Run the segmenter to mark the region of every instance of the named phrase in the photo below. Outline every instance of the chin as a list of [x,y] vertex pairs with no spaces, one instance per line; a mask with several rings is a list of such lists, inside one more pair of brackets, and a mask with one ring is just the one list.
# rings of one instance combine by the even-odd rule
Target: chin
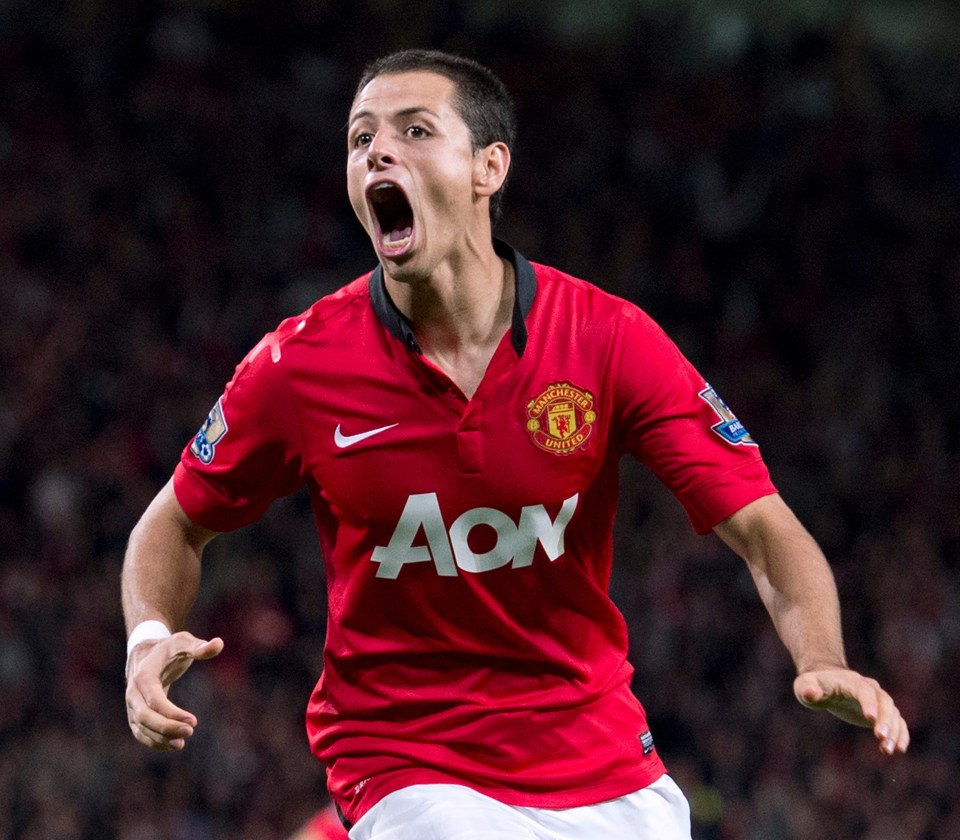
[[398,254],[392,254],[379,247],[377,240],[373,238],[373,244],[379,261],[384,273],[393,280],[403,283],[416,283],[430,278],[432,272],[425,261],[423,252],[420,248],[408,247]]
[[417,267],[411,260],[405,260],[398,262],[381,257],[380,262],[384,272],[391,280],[405,284],[415,284],[426,281],[430,278],[430,272]]

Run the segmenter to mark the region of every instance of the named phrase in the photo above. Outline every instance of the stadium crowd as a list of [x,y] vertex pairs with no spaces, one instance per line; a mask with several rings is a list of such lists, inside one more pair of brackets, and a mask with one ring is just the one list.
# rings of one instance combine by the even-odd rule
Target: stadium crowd
[[30,840],[282,840],[325,803],[322,770],[309,754],[301,717],[320,666],[325,624],[324,575],[306,499],[296,495],[272,508],[262,523],[212,544],[190,628],[226,639],[224,655],[194,668],[174,690],[202,723],[184,754],[155,754],[133,742],[123,710],[124,635],[119,605],[119,570],[127,536],[246,351],[281,319],[374,265],[373,254],[345,199],[343,124],[364,61],[400,46],[436,46],[473,55],[495,68],[518,98],[521,134],[499,234],[531,258],[561,267],[641,304],[664,325],[758,439],[779,488],[824,547],[839,580],[851,662],[882,679],[909,720],[914,740],[908,755],[884,762],[871,737],[801,708],[791,696],[791,666],[739,561],[715,539],[694,536],[675,501],[637,467],[626,463],[614,591],[630,623],[638,694],[648,710],[659,750],[691,801],[698,840],[952,840],[960,834],[960,334],[960,63],[934,49],[883,47],[857,17],[771,34],[749,27],[710,30],[685,14],[643,15],[604,39],[564,39],[519,10],[471,24],[457,0],[399,11],[389,2],[203,3],[62,1],[0,7],[0,805],[0,838]]

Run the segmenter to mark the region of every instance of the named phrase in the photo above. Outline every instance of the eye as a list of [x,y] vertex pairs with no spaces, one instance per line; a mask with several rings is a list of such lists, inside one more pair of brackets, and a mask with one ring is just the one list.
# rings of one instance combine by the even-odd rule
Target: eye
[[407,135],[414,139],[421,139],[426,137],[430,134],[423,126],[417,125],[412,125],[407,128]]
[[373,136],[371,132],[358,132],[354,137],[352,141],[352,147],[357,148],[365,146],[372,142]]

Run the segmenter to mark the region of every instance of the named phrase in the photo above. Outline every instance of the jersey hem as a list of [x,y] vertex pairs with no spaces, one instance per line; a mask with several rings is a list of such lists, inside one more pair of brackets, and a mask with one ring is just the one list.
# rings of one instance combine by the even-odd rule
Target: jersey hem
[[399,790],[417,785],[443,784],[463,786],[510,806],[552,809],[558,810],[600,804],[632,793],[648,786],[668,772],[658,756],[653,764],[621,778],[617,782],[562,791],[536,793],[479,785],[444,773],[417,768],[392,773],[381,780],[369,780],[352,806],[343,802],[337,803],[347,821],[353,826],[384,797]]

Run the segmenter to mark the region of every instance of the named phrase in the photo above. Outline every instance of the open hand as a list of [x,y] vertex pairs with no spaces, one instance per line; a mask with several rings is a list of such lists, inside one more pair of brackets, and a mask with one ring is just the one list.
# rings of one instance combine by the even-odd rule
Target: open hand
[[833,668],[810,671],[800,674],[794,681],[794,692],[799,702],[810,708],[826,710],[842,720],[854,725],[871,728],[880,744],[881,751],[891,756],[895,751],[906,752],[910,738],[907,725],[891,697],[875,680],[850,669]]
[[131,654],[128,666],[126,697],[128,722],[135,738],[141,743],[154,749],[165,751],[182,750],[197,725],[196,716],[172,703],[167,696],[171,684],[181,677],[196,660],[210,659],[218,655],[224,647],[222,639],[201,640],[184,630],[164,639],[145,641],[135,647]]

